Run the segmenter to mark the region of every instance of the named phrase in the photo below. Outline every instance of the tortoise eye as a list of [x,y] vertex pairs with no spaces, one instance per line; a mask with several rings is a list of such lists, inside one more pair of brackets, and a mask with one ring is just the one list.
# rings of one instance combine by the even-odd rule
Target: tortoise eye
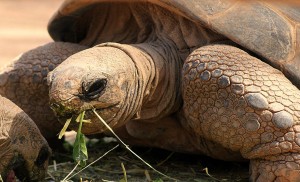
[[35,162],[36,165],[38,166],[42,166],[48,159],[50,155],[50,153],[48,149],[46,148],[48,147],[43,147],[40,151],[38,156]]
[[100,96],[102,92],[106,87],[107,83],[107,80],[105,79],[99,79],[97,80],[92,83],[87,87],[84,86],[84,83],[82,86],[83,94],[86,99],[92,100],[97,98],[100,97]]

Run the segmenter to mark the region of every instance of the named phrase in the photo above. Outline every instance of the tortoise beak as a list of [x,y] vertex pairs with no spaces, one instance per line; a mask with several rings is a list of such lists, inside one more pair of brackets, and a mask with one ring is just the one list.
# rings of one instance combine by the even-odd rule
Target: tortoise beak
[[15,177],[16,177],[21,181],[41,181],[45,176],[47,170],[48,164],[49,159],[51,154],[51,149],[47,146],[43,146],[40,151],[38,156],[32,167],[27,167],[29,166],[23,156],[18,154],[12,159],[9,165],[7,172],[5,172],[3,176],[2,175],[4,181],[11,181],[11,182],[15,181]]
[[28,173],[29,175],[29,171],[26,169],[25,164],[26,163],[23,157],[22,156],[17,154],[12,158],[10,163],[9,163],[7,167],[4,168],[8,169],[2,173],[2,177],[4,181],[6,181],[10,182],[15,181],[16,176],[19,179],[27,179],[25,178],[29,179]]

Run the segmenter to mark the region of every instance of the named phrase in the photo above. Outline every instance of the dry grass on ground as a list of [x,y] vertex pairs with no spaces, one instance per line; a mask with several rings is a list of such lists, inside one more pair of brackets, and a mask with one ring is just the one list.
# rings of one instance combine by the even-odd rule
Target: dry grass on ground
[[[181,154],[153,148],[141,148],[135,147],[132,149],[155,168],[171,177],[178,179],[180,181],[202,182],[215,181],[226,181],[230,182],[237,181],[241,182],[248,181],[248,163],[244,163],[224,162],[212,159],[204,156]],[[161,176],[150,169],[148,167],[122,147],[118,147],[93,165],[72,179],[72,181],[95,181],[116,181],[125,182],[124,177],[124,169],[123,171],[121,165],[123,162],[124,165],[128,182],[152,181],[157,182],[173,181]],[[72,148],[69,143],[65,143],[65,146],[68,152],[60,153],[54,153],[49,167],[47,179],[44,181],[60,181],[72,170],[75,165],[72,158]],[[89,156],[89,163],[95,160],[112,148],[117,145],[117,142],[106,143],[103,139],[96,142],[92,140],[87,143]],[[206,168],[211,176],[207,175],[205,170]],[[77,171],[81,168],[79,167]]]

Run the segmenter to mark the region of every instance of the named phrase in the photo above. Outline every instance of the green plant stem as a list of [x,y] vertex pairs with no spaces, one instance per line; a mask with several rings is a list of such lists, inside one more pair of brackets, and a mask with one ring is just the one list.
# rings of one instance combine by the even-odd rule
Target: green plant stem
[[59,134],[59,137],[57,138],[61,139],[64,135],[72,119],[73,118],[68,118],[70,119],[67,119],[62,129]]
[[79,126],[78,131],[82,132],[81,131],[82,127],[82,123],[84,122],[82,122],[84,118],[85,112],[84,110],[80,115]]
[[121,163],[121,165],[123,172],[125,182],[127,182],[127,175],[125,167],[123,163]]
[[80,161],[80,164],[83,168],[86,164],[86,160],[88,159],[88,154],[85,139],[84,133],[83,135],[81,131],[82,130],[83,120],[85,113],[85,111],[83,111],[79,116],[79,127],[77,132],[75,141],[73,149],[73,158],[76,162],[79,161]]

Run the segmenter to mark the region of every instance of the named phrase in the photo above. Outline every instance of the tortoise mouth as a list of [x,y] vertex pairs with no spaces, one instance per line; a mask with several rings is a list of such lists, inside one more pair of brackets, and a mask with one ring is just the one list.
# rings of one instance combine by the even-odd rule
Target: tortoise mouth
[[[73,118],[71,119],[76,119],[79,114],[83,111],[85,111],[85,119],[91,119],[96,115],[93,112],[94,108],[96,112],[99,113],[106,111],[106,110],[110,110],[116,107],[118,108],[119,104],[120,103],[116,103],[105,107],[102,107],[98,108],[93,106],[92,108],[90,107],[88,108],[84,108],[80,110],[67,110],[64,112],[56,112],[59,120],[64,122],[68,119]],[[54,112],[56,111],[53,108]]]
[[7,169],[4,173],[3,177],[5,181],[9,182],[26,181],[39,181],[44,178],[46,169],[47,169],[48,161],[51,154],[51,149],[47,146],[49,145],[44,145],[41,149],[32,169],[28,167],[26,161],[22,155],[20,154],[16,154],[10,161],[7,167]]
[[25,166],[25,161],[23,157],[19,155],[17,155],[12,159],[10,163],[7,171],[3,176],[4,180],[8,182],[24,181],[28,181],[30,179],[29,175],[29,171]]
[[13,182],[20,181],[16,176],[14,170],[9,170],[7,173],[6,177],[4,178],[6,182]]
[[[88,135],[100,133],[107,129],[99,120],[98,118],[93,111],[93,109],[86,109],[84,118],[86,120],[90,120],[90,123],[83,123],[84,127],[83,125],[82,131],[84,134],[88,134]],[[94,108],[97,113],[103,118],[108,125],[112,127],[116,122],[118,122],[116,118],[117,115],[120,110],[118,106],[120,105],[118,104],[114,104],[107,107],[95,108]],[[71,121],[69,125],[69,128],[76,131],[77,130],[79,125],[76,121],[77,118],[81,111],[75,111],[71,112],[68,112],[63,114],[58,117],[59,121],[61,124],[65,124],[66,120],[71,118]]]
[[[25,162],[24,164],[18,166],[13,169],[13,171],[18,179],[18,180],[23,181],[28,181],[30,179],[29,172],[30,171],[26,170],[25,166]],[[30,181],[37,181],[32,179],[31,179]]]

